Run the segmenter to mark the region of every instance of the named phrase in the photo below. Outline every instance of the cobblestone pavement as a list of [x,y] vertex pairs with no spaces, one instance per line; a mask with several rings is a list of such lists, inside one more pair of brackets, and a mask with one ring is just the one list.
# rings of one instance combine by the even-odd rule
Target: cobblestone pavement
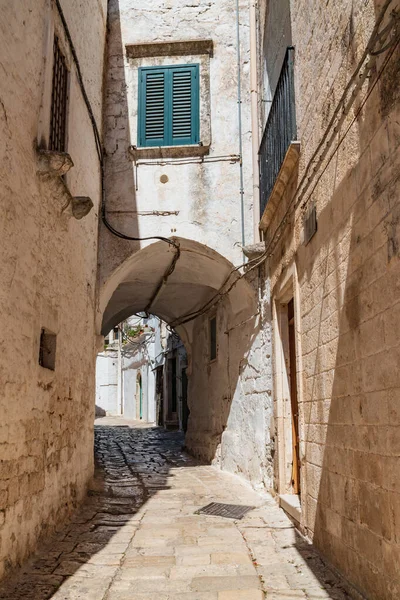
[[[326,599],[343,600],[348,597],[338,581],[313,550],[299,535],[271,497],[257,494],[237,477],[200,464],[181,451],[183,439],[180,434],[156,428],[132,427],[126,422],[115,419],[104,419],[95,427],[96,449],[96,474],[87,502],[67,526],[52,539],[31,561],[0,589],[1,600],[219,600],[257,600]],[[240,521],[194,514],[196,510],[211,502],[252,505],[256,507]],[[109,426],[122,423],[126,426]]]

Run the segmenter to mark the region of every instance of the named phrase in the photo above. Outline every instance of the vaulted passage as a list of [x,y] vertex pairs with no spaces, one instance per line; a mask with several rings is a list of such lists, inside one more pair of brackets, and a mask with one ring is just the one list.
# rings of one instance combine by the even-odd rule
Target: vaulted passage
[[[184,330],[189,332],[192,328],[193,319],[199,313],[215,308],[219,290],[227,283],[223,289],[224,293],[232,283],[239,279],[239,273],[229,261],[216,251],[198,242],[182,238],[173,238],[175,246],[161,241],[151,244],[130,257],[117,269],[104,286],[100,302],[100,307],[103,313],[101,330],[104,335],[115,325],[130,315],[144,310],[150,313],[156,314],[172,325],[187,321]],[[232,316],[249,315],[256,310],[255,290],[242,278],[236,285],[234,291],[228,296],[232,307]]]

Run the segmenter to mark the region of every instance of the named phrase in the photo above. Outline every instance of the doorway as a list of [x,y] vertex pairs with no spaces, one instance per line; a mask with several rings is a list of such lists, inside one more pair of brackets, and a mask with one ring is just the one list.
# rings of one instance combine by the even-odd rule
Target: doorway
[[273,343],[274,361],[274,403],[275,429],[277,437],[276,471],[275,488],[280,497],[281,505],[284,500],[288,504],[290,515],[295,510],[297,521],[301,511],[300,503],[301,487],[301,419],[300,415],[301,405],[301,379],[298,375],[301,371],[301,342],[298,329],[298,303],[295,285],[295,278],[288,274],[273,301],[274,345]]
[[170,406],[171,418],[176,418],[177,410],[177,362],[176,357],[170,358],[171,387],[171,404]]
[[139,419],[142,420],[143,416],[143,398],[142,381],[142,377],[140,372],[138,372],[136,382],[136,415],[139,415]]
[[291,418],[292,428],[292,476],[291,478],[292,490],[294,494],[300,495],[300,471],[301,465],[299,451],[299,414],[297,388],[297,360],[296,345],[295,324],[294,301],[292,297],[287,306],[288,333],[289,351],[289,367]]
[[188,381],[186,369],[185,367],[182,371],[182,429],[186,434],[190,411],[188,406],[187,397]]

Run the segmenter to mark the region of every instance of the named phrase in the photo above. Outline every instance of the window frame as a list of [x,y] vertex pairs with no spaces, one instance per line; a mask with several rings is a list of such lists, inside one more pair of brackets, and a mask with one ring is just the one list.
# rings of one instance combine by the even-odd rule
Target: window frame
[[[200,63],[187,63],[187,64],[156,66],[146,66],[138,68],[138,148],[171,147],[198,145],[200,140]],[[173,72],[186,70],[190,69],[192,73],[191,77],[195,84],[191,86],[191,120],[192,136],[189,138],[180,138],[174,142],[172,131],[172,109],[173,105],[172,78]],[[146,72],[158,73],[164,73],[164,137],[151,140],[146,140],[145,130],[146,126],[146,82],[144,76]]]
[[[58,152],[67,152],[68,140],[69,103],[70,72],[66,55],[60,39],[60,36],[55,30],[53,38],[53,56],[51,74],[50,112],[49,119],[48,142],[48,150]],[[56,101],[56,83],[55,79],[56,75],[56,52],[59,54],[63,69],[65,73],[65,88],[63,92],[62,105],[63,110],[61,115],[55,115]],[[54,136],[57,137],[56,129],[53,127],[58,119],[62,119],[63,139],[60,139],[60,145],[54,143]]]

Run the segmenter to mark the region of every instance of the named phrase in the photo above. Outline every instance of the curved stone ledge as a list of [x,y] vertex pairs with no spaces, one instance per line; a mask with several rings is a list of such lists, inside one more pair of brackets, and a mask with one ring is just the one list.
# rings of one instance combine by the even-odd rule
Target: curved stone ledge
[[300,141],[292,141],[289,146],[277,177],[260,222],[260,227],[264,232],[268,227],[276,210],[276,209],[284,194],[289,181],[296,166],[299,158],[300,150]]

